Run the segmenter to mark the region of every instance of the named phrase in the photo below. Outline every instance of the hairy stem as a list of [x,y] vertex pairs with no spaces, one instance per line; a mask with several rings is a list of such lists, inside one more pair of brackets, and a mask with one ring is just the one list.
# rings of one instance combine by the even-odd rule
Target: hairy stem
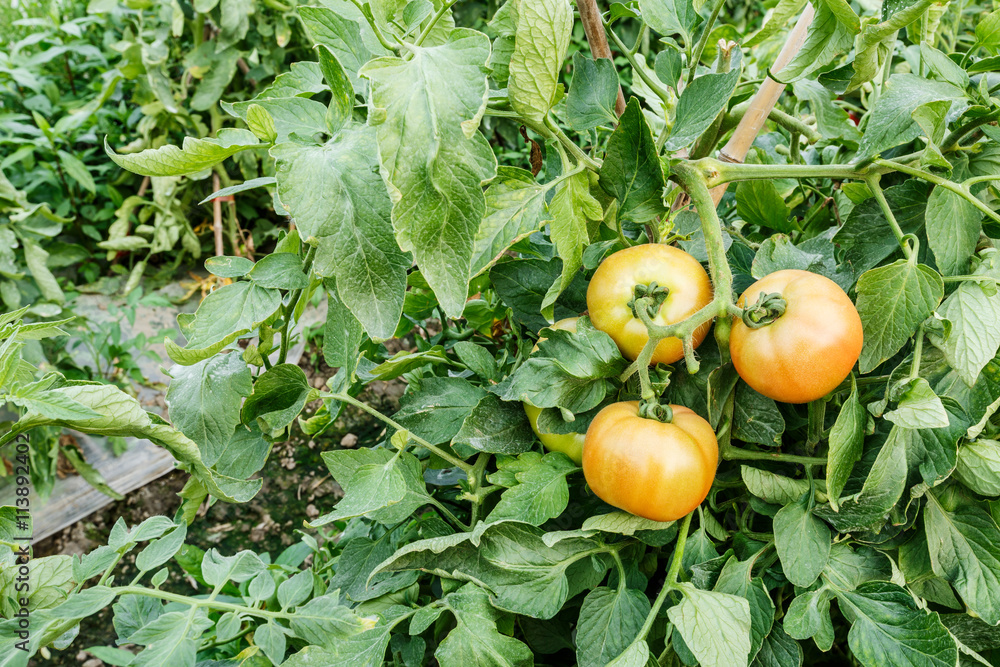
[[679,529],[678,536],[670,566],[664,583],[635,641],[644,641],[651,629],[664,603],[669,592],[676,588],[691,521],[694,514],[694,511],[685,516]]
[[369,405],[349,395],[341,393],[332,393],[321,396],[325,398],[329,398],[347,403],[364,411],[388,425],[399,431],[408,431],[410,439],[439,457],[466,472],[467,476],[471,476],[474,467],[449,453],[407,430],[400,424]]

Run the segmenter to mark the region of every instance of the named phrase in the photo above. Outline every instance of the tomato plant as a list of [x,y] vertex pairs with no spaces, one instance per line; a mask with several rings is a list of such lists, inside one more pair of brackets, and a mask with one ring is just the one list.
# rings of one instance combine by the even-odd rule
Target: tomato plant
[[[793,1],[764,6],[709,0],[632,0],[607,7],[561,0],[509,0],[498,7],[452,2],[367,3],[327,0],[315,7],[265,3],[303,26],[302,58],[259,90],[236,90],[210,127],[195,124],[181,143],[152,142],[136,152],[110,137],[107,162],[149,179],[199,179],[232,159],[245,174],[216,197],[262,189],[282,222],[271,251],[253,259],[219,253],[203,262],[215,287],[165,344],[171,361],[167,423],[116,387],[74,381],[31,365],[33,339],[61,335],[60,321],[20,308],[0,318],[0,387],[18,417],[0,437],[6,448],[29,429],[58,428],[147,438],[169,449],[190,476],[177,515],[113,528],[105,544],[85,556],[35,559],[30,636],[19,638],[15,507],[0,512],[0,664],[16,665],[72,646],[81,621],[111,605],[116,646],[94,647],[105,662],[135,665],[596,665],[947,665],[997,662],[1000,652],[1000,292],[999,13],[974,3]],[[266,478],[283,479],[268,454],[294,432],[309,436],[344,495],[307,518],[282,553],[225,552],[188,536],[203,507],[251,501]],[[330,371],[320,387],[289,359],[310,307],[324,308],[321,353]],[[216,12],[221,28],[248,36],[249,3],[225,0],[160,7],[186,27],[186,8]],[[359,413],[380,423],[370,447],[341,446],[329,436],[340,418]],[[584,440],[582,463],[541,443],[538,434]],[[400,389],[399,407],[378,408],[366,392],[387,382]],[[204,85],[220,65],[207,47],[191,56]],[[14,214],[30,240],[49,230],[35,212]],[[44,257],[34,254],[32,273],[44,280]],[[575,330],[548,325],[577,316]]]

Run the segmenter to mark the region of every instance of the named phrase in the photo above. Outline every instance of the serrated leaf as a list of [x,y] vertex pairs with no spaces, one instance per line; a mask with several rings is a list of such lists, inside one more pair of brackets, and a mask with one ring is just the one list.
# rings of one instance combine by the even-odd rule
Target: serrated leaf
[[570,40],[573,23],[573,9],[567,0],[519,0],[514,48],[509,67],[508,90],[512,108],[526,119],[541,123],[556,102],[562,87],[558,81],[560,71]]
[[774,517],[774,526],[775,546],[782,564],[782,569],[787,579],[797,586],[808,587],[815,581],[826,566],[830,554],[831,536],[829,528],[811,512],[811,503],[806,495],[795,502],[784,506]]
[[[497,162],[487,140],[476,130],[486,102],[487,84],[484,68],[490,51],[489,40],[480,32],[459,28],[450,32],[447,43],[429,48],[414,47],[412,60],[390,57],[374,59],[362,68],[361,75],[371,80],[371,108],[385,110],[385,121],[377,126],[378,158],[393,201],[392,220],[400,248],[413,251],[418,266],[448,316],[457,317],[464,311],[476,231],[486,211],[482,185],[494,176]],[[421,160],[409,160],[408,155],[421,155]]]
[[579,132],[585,131],[599,126],[617,122],[615,108],[619,87],[618,77],[614,64],[610,59],[602,58],[594,60],[586,57],[583,53],[578,52],[573,55],[573,78],[566,101],[567,121],[570,127]]
[[668,617],[680,633],[691,652],[704,667],[746,667],[751,646],[750,641],[751,622],[749,604],[746,599],[727,594],[703,591],[688,583],[684,583],[677,586],[683,596],[681,603],[667,610]]
[[243,150],[259,146],[261,141],[248,130],[231,128],[225,128],[218,131],[216,138],[198,139],[186,136],[181,147],[168,145],[155,149],[149,149],[133,154],[117,154],[111,148],[105,140],[105,151],[112,160],[121,167],[137,174],[151,176],[177,176],[193,173],[210,167]]
[[861,374],[869,372],[896,353],[911,337],[920,323],[930,316],[941,300],[944,291],[942,277],[929,267],[904,260],[900,260],[889,265],[869,270],[859,278],[857,288],[857,308],[863,324],[864,343],[859,361]]

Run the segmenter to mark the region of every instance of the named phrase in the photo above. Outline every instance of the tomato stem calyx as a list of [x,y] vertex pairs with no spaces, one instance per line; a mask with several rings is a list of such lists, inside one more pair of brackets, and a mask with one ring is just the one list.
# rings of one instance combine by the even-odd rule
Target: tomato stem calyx
[[644,309],[650,319],[655,318],[658,313],[660,308],[669,294],[669,288],[659,285],[654,281],[647,285],[645,284],[638,284],[633,287],[633,298],[626,303],[632,312],[634,317],[639,318],[638,309]]
[[664,423],[671,423],[673,419],[673,409],[668,405],[661,404],[655,400],[651,401],[644,400],[640,402],[639,411],[639,416],[646,419],[650,419]]
[[743,322],[748,328],[757,329],[769,325],[784,315],[788,304],[779,293],[760,294],[756,302],[743,310],[741,318]]

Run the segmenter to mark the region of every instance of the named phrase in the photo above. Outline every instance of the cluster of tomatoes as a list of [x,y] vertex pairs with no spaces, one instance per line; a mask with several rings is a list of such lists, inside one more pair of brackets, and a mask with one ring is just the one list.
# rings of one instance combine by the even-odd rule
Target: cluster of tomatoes
[[[586,481],[595,494],[609,504],[654,521],[678,520],[693,510],[706,498],[715,476],[720,450],[711,424],[685,406],[671,405],[672,417],[665,422],[640,415],[640,402],[632,401],[609,404],[595,416],[586,433],[554,434],[539,432],[537,422],[541,409],[525,403],[531,426],[547,449],[562,452],[583,466]],[[730,338],[730,352],[735,369],[749,386],[769,398],[786,403],[805,403],[824,397],[848,376],[860,354],[863,338],[860,318],[848,295],[829,278],[801,270],[781,270],[762,278],[747,289],[736,304],[742,308],[761,303],[760,298],[776,294],[783,302],[783,311],[762,326],[734,318]],[[650,314],[654,324],[665,326],[685,320],[714,301],[711,282],[701,263],[681,249],[661,244],[645,244],[614,253],[597,268],[586,293],[589,317],[596,328],[610,335],[626,358],[636,360],[649,338],[647,329],[634,310],[638,285],[642,291],[656,285],[658,310]],[[673,364],[684,357],[682,340],[671,337],[658,342],[650,363]],[[708,334],[710,322],[696,329],[691,340],[696,348]],[[577,317],[556,322],[551,328],[575,331]]]

